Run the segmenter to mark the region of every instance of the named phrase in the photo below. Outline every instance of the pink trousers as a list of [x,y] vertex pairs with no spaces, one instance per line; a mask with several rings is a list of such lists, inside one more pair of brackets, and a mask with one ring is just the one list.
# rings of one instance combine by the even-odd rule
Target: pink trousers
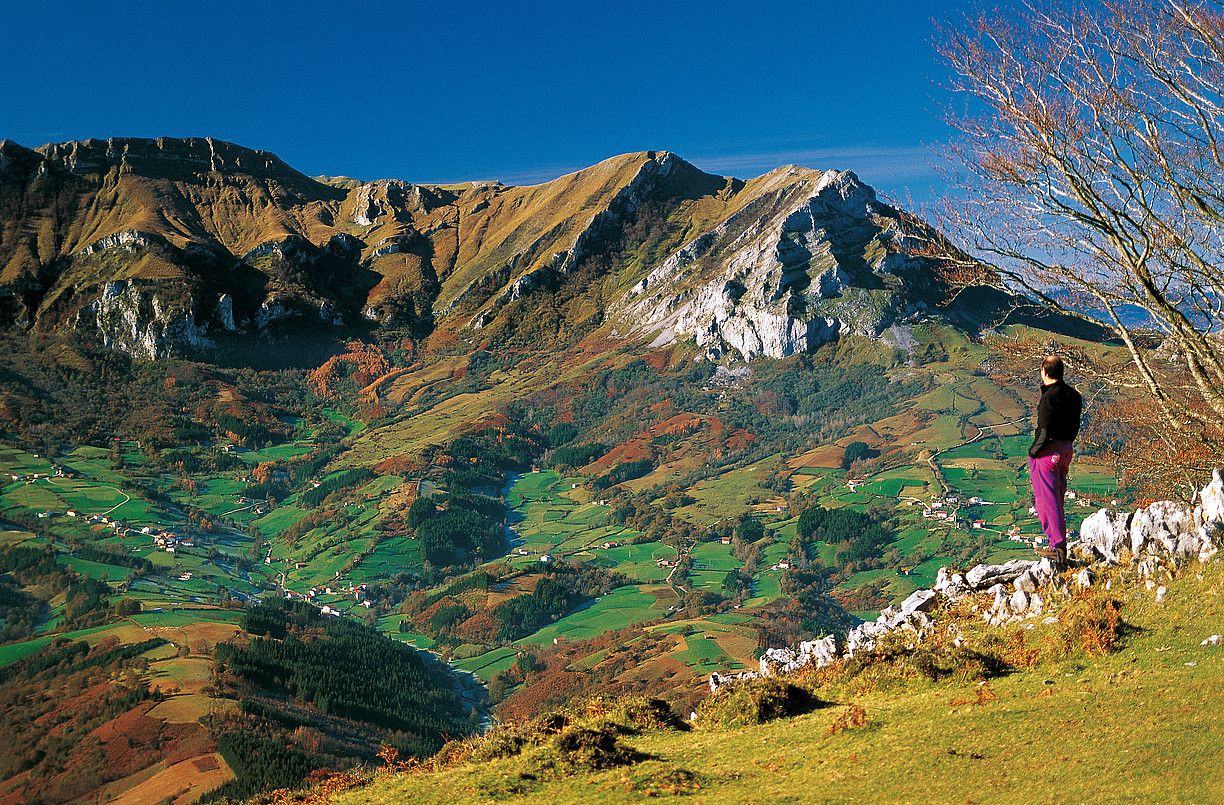
[[1066,539],[1065,499],[1069,466],[1074,454],[1071,442],[1055,441],[1047,445],[1036,458],[1029,458],[1029,468],[1037,515],[1051,548],[1063,547]]

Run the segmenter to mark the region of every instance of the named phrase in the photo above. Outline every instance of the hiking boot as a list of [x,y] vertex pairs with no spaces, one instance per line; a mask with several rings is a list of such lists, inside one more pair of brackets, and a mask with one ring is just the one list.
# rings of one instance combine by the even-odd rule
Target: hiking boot
[[1061,570],[1067,566],[1067,557],[1065,545],[1055,548],[1047,546],[1035,546],[1034,550],[1037,555],[1043,558],[1050,560],[1056,569]]

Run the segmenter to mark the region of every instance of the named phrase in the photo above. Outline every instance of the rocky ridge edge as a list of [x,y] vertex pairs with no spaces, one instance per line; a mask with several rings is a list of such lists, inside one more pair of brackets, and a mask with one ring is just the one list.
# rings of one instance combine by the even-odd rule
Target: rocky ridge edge
[[[833,634],[792,647],[766,649],[760,660],[760,671],[744,671],[732,674],[712,673],[709,682],[710,692],[739,681],[788,673],[807,667],[819,668],[872,649],[886,634],[903,633],[918,643],[936,626],[931,614],[941,604],[976,595],[982,599],[976,606],[985,621],[995,625],[1040,616],[1048,611],[1040,591],[1060,588],[1067,583],[1047,559],[1037,560],[1012,560],[999,565],[980,564],[962,574],[945,567],[939,569],[934,587],[915,591],[900,604],[885,608],[875,621],[863,623],[848,632],[841,642]],[[1176,501],[1158,501],[1130,513],[1100,509],[1083,522],[1077,540],[1068,542],[1068,555],[1084,563],[1070,578],[1070,583],[1083,588],[1095,584],[1102,566],[1131,565],[1151,590],[1161,569],[1172,571],[1186,561],[1210,562],[1224,545],[1224,473],[1216,468],[1211,482],[1199,492],[1197,505]]]

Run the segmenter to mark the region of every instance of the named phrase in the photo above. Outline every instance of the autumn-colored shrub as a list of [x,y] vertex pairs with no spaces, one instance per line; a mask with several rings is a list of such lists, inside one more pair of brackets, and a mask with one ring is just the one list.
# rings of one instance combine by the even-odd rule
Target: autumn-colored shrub
[[848,729],[861,727],[867,724],[867,718],[865,708],[855,703],[849,703],[831,724],[825,733],[825,737],[831,737]]
[[820,705],[820,701],[807,689],[775,677],[767,677],[740,682],[721,688],[704,701],[697,709],[697,726],[704,728],[734,727],[763,723],[774,719],[801,714],[810,711]]
[[1117,650],[1126,627],[1121,618],[1121,604],[1106,591],[1098,587],[1075,591],[1057,612],[1057,620],[1041,644],[1043,657],[1050,659],[1063,659],[1081,653],[1091,656],[1103,656]]

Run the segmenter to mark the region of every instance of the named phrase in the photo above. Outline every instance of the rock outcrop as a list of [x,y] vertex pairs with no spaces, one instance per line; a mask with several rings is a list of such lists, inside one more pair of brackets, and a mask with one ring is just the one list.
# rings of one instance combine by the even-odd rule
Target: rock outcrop
[[850,171],[821,172],[792,167],[761,177],[766,186],[757,199],[734,211],[714,227],[699,234],[665,259],[630,290],[621,315],[635,333],[657,333],[657,344],[690,337],[714,359],[730,352],[748,360],[758,355],[777,357],[808,351],[847,332],[877,338],[900,317],[923,304],[902,279],[919,262],[907,255],[898,211],[879,201],[874,191]]
[[[852,628],[841,642],[831,635],[790,648],[767,649],[762,656],[759,671],[743,671],[732,674],[713,673],[708,681],[711,692],[735,681],[792,672],[807,667],[819,668],[861,652],[871,651],[884,636],[904,634],[917,643],[934,627],[938,606],[971,596],[984,620],[995,625],[1047,614],[1044,592],[1069,584],[1082,588],[1092,586],[1098,577],[1093,564],[1110,565],[1131,564],[1140,577],[1148,578],[1149,589],[1156,586],[1151,580],[1161,568],[1174,568],[1187,560],[1210,561],[1224,544],[1224,473],[1216,469],[1210,483],[1199,492],[1197,505],[1161,500],[1130,514],[1103,509],[1084,520],[1078,539],[1069,542],[1069,554],[1087,563],[1064,578],[1047,560],[1012,560],[1000,565],[980,564],[962,574],[945,567],[939,569],[933,588],[915,591],[899,605],[885,608],[875,620]],[[1166,587],[1156,588],[1157,603],[1164,599]]]
[[1211,482],[1199,492],[1199,503],[1193,506],[1177,501],[1157,501],[1147,507],[1131,513],[1122,513],[1103,509],[1089,516],[1082,525],[1078,541],[1072,549],[1084,558],[1114,564],[1132,561],[1142,570],[1155,566],[1151,560],[1171,559],[1175,562],[1193,558],[1206,562],[1219,551],[1218,525],[1224,521],[1224,476],[1216,469]]
[[76,329],[97,333],[103,346],[150,359],[164,358],[188,348],[204,351],[214,346],[204,328],[197,324],[188,304],[164,301],[154,288],[144,287],[132,281],[113,281],[105,284],[94,301],[77,311]]

